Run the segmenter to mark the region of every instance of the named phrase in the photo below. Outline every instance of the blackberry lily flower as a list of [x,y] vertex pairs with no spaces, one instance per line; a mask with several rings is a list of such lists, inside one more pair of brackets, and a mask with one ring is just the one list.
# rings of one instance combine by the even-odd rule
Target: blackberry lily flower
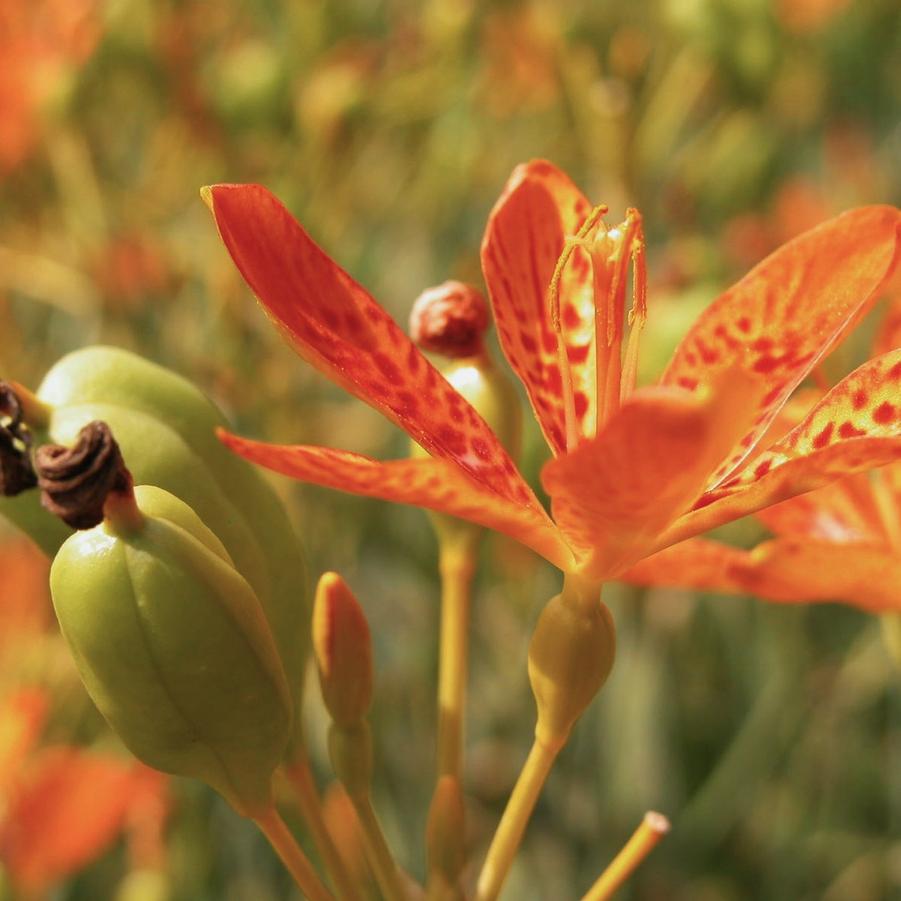
[[[901,613],[901,462],[873,472],[856,472],[806,494],[800,495],[759,511],[757,517],[774,535],[749,551],[698,537],[671,547],[636,564],[623,577],[639,584],[674,585],[726,592],[751,593],[768,600],[792,603],[842,601],[874,614],[895,614],[894,622]],[[901,409],[901,299],[890,308],[872,350],[874,356],[816,403],[807,417],[807,440],[827,444],[837,428],[840,437],[853,438],[863,450],[874,440],[882,440],[896,429]],[[777,439],[755,463],[762,467],[791,456],[793,449],[786,439]],[[783,428],[797,436],[801,399],[782,412]],[[838,418],[827,411],[845,410]]]
[[[644,557],[716,526],[839,478],[901,458],[901,403],[884,417],[883,399],[901,386],[901,365],[867,369],[872,388],[863,407],[853,407],[852,374],[782,441],[786,452],[754,456],[769,426],[796,387],[869,309],[899,258],[901,211],[889,206],[862,207],[834,218],[784,245],[711,304],[688,331],[657,385],[635,388],[640,333],[647,314],[642,217],[633,209],[617,228],[609,228],[567,176],[548,162],[534,161],[517,167],[490,215],[482,246],[483,268],[503,351],[525,387],[552,454],[541,480],[551,499],[552,520],[482,418],[446,381],[369,294],[320,249],[272,193],[257,185],[218,185],[203,191],[224,242],[247,283],[302,357],[334,381],[393,420],[430,454],[430,458],[381,462],[354,453],[322,447],[270,445],[222,432],[224,443],[252,462],[304,481],[444,512],[505,533],[532,548],[575,580],[595,586],[622,573]],[[631,312],[624,311],[629,265],[634,270]]]

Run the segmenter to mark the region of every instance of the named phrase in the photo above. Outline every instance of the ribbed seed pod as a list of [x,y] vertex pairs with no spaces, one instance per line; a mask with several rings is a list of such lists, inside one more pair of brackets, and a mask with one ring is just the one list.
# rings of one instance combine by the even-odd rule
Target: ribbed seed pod
[[[248,580],[262,603],[281,653],[286,674],[298,704],[304,667],[309,654],[310,599],[303,551],[288,516],[271,487],[254,467],[227,451],[215,436],[216,428],[227,425],[223,415],[201,391],[179,375],[124,350],[103,346],[86,348],[67,355],[51,368],[36,394],[47,408],[42,430],[34,426],[34,443],[72,444],[82,427],[94,419],[109,423],[137,483],[159,485],[187,502],[224,544],[238,571]],[[0,498],[0,512],[25,530],[52,556],[66,535],[58,520],[41,510],[34,492],[14,498]]]
[[293,706],[279,654],[261,605],[247,581],[231,566],[224,548],[187,505],[159,488],[136,488],[137,514],[120,519],[111,515],[95,528],[74,534],[63,544],[51,568],[51,589],[57,616],[91,698],[130,750],[145,763],[167,772],[198,778],[215,788],[242,814],[251,816],[271,806],[271,777],[284,752],[290,733]]

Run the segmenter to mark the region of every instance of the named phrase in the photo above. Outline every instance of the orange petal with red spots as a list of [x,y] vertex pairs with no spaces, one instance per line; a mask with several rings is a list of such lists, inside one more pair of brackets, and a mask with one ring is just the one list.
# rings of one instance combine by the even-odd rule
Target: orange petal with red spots
[[703,495],[694,510],[684,516],[662,535],[657,547],[663,547],[830,483],[845,476],[886,465],[901,459],[901,349],[867,362],[834,387],[798,426],[792,430],[779,442],[718,488]]
[[93,861],[107,850],[121,830],[132,799],[132,789],[138,769],[131,763],[115,758],[82,752],[74,748],[61,747],[46,750],[32,760],[24,772],[11,799],[7,815],[0,829],[0,854],[14,883],[24,890],[35,892],[42,891]]
[[735,575],[734,567],[748,562],[749,552],[717,542],[696,537],[677,544],[641,560],[618,576],[619,580],[634,584],[649,586],[674,587],[726,593],[747,593],[746,583]]
[[808,231],[777,250],[716,301],[702,314],[678,348],[661,381],[693,390],[709,382],[712,372],[725,362],[740,365],[766,379],[767,389],[760,401],[752,425],[715,473],[710,488],[724,482],[748,455],[791,392],[831,348],[844,337],[877,298],[880,287],[892,271],[898,254],[901,211],[889,206],[873,206],[850,211]]
[[507,534],[528,546],[562,569],[572,564],[572,555],[562,536],[526,486],[515,502],[502,497],[469,477],[452,463],[434,458],[401,460],[382,462],[357,454],[328,448],[304,446],[279,446],[248,440],[220,430],[219,438],[231,449],[250,461],[293,478],[356,494],[418,506],[452,515]]
[[[549,285],[567,236],[575,236],[592,206],[563,172],[544,160],[517,166],[490,215],[482,245],[482,264],[502,348],[511,365],[524,384],[545,437],[555,454],[562,453],[566,444],[562,385],[557,338],[551,320],[548,296]],[[565,269],[560,286],[561,323],[573,382],[575,410],[580,435],[594,435],[595,408],[589,400],[594,396],[596,379],[594,373],[594,302],[590,259],[581,248],[576,248]]]
[[257,185],[216,185],[207,195],[219,232],[236,265],[272,319],[282,329],[300,355],[334,381],[390,418],[431,454],[453,461],[473,478],[510,500],[515,500],[523,483],[509,457],[485,421],[428,361],[394,321],[365,290],[324,253],[272,193]]
[[573,451],[546,463],[541,480],[551,497],[554,517],[574,547],[583,552],[579,563],[592,578],[610,577],[639,559],[653,545],[660,532],[697,499],[712,470],[728,450],[756,396],[754,381],[739,371],[700,396],[676,388],[658,387],[641,389],[631,394],[597,437],[584,442]]
[[734,576],[746,583],[749,589],[764,599],[788,602],[838,601],[851,604],[873,613],[901,611],[901,557],[885,545],[862,542],[841,543],[803,539],[780,538],[760,545],[749,554],[747,561],[736,565]]

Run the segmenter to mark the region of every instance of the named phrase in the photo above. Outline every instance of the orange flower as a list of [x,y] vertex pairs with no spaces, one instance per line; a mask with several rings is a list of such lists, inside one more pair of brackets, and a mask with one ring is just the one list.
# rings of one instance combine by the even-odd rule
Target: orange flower
[[47,698],[38,690],[26,690],[9,697],[0,706],[0,856],[14,884],[22,890],[38,894],[102,855],[126,827],[142,829],[147,815],[165,816],[166,776],[126,759],[65,746],[37,749],[36,745],[47,711]]
[[[643,238],[639,213],[630,210],[623,225],[608,229],[568,177],[545,161],[518,166],[490,216],[482,247],[483,268],[504,353],[524,384],[553,456],[541,472],[555,519],[550,518],[484,421],[444,379],[371,296],[320,249],[273,195],[258,185],[220,185],[204,191],[223,240],[250,287],[302,357],[339,384],[386,415],[429,452],[432,458],[382,462],[344,451],[318,447],[270,445],[223,433],[222,441],[248,459],[292,477],[356,493],[427,507],[505,532],[537,551],[566,572],[595,583],[615,577],[644,556],[709,529],[835,479],[901,458],[901,411],[885,400],[897,395],[901,366],[873,364],[849,377],[784,439],[784,453],[753,457],[763,436],[790,394],[870,307],[898,259],[901,212],[887,205],[856,209],[805,233],[770,256],[706,309],[680,344],[658,385],[634,388],[640,332],[646,315]],[[634,298],[628,318],[624,308],[630,261],[634,269]],[[858,408],[852,401],[857,383],[867,385],[866,401]]]
[[[843,601],[874,613],[901,612],[901,463],[894,463],[874,473],[857,472],[830,484],[760,511],[757,516],[775,536],[749,551],[702,539],[686,541],[638,563],[622,577],[640,584],[675,585],[733,593],[751,593],[768,600],[787,602]],[[869,420],[888,423],[901,413],[901,393],[891,385],[890,371],[901,370],[901,298],[888,311],[872,349],[881,354],[853,373],[814,408],[844,403],[848,414],[837,427],[851,436]],[[785,439],[775,441],[758,464],[792,454]],[[812,431],[829,428],[829,422],[813,413],[806,418],[816,423]],[[862,447],[873,438],[859,434],[854,443]],[[866,409],[863,424],[856,419]]]

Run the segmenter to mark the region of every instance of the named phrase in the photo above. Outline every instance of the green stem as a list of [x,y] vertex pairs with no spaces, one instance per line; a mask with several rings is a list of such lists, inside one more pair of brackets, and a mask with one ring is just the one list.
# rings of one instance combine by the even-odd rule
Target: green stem
[[309,830],[314,844],[337,890],[338,897],[344,901],[360,901],[362,894],[347,869],[328,831],[323,817],[321,803],[306,756],[301,756],[283,769],[293,789],[299,810]]
[[514,787],[488,852],[477,883],[476,901],[494,901],[499,895],[519,847],[527,825],[551,768],[564,742],[550,745],[541,742],[536,739]]
[[312,901],[335,901],[334,897],[325,886],[275,808],[272,807],[253,818],[291,874],[302,893]]
[[463,751],[463,727],[467,674],[468,638],[472,579],[475,571],[476,545],[471,542],[442,542],[439,559],[442,589],[438,691],[437,760],[438,777],[449,775],[461,779]]
[[369,796],[351,797],[360,822],[365,853],[374,873],[380,890],[386,901],[405,901],[406,895],[401,882],[399,872],[373,808]]

